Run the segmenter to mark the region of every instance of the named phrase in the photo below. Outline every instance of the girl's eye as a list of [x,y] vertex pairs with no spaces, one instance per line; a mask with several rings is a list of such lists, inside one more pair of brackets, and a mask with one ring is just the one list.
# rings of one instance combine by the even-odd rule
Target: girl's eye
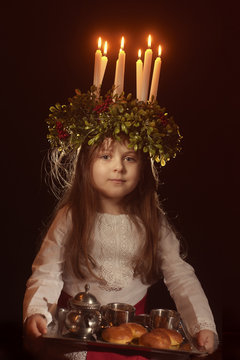
[[128,156],[125,158],[127,162],[134,162],[137,160],[133,157]]
[[106,154],[104,154],[100,156],[100,158],[106,160],[110,159],[110,155]]

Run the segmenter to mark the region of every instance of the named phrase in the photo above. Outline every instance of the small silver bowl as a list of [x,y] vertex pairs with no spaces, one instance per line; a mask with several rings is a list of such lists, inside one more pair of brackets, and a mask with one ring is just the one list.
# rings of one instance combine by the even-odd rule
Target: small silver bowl
[[129,304],[115,302],[117,303],[110,303],[106,305],[101,306],[100,310],[103,317],[104,322],[111,326],[117,326],[121,324],[133,321],[135,315],[135,311],[136,311],[135,307]]
[[151,328],[160,328],[158,327],[176,330],[178,330],[180,323],[181,320],[180,315],[177,311],[173,310],[165,309],[152,309],[150,312],[150,319],[149,323]]
[[150,324],[150,315],[148,314],[137,314],[139,315],[135,315],[134,319],[134,323],[135,322],[139,324],[143,325],[143,326],[148,328]]

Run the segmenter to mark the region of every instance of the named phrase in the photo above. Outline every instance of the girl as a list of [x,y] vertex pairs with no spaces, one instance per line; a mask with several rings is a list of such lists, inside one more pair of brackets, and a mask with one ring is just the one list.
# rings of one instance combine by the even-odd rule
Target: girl
[[[154,168],[152,159],[148,152],[141,150],[141,146],[132,147],[132,135],[128,135],[128,131],[112,132],[108,131],[94,144],[86,136],[76,151],[68,151],[68,156],[64,163],[68,172],[68,183],[65,187],[64,194],[57,207],[55,216],[44,239],[40,250],[33,264],[33,273],[28,281],[24,301],[24,319],[26,339],[36,339],[47,332],[47,325],[51,322],[55,312],[57,303],[84,290],[86,282],[90,285],[90,290],[97,298],[102,305],[116,301],[135,305],[139,313],[143,313],[147,290],[150,285],[158,281],[163,274],[165,283],[190,334],[196,338],[198,345],[205,348],[211,354],[216,347],[217,334],[212,314],[205,295],[192,267],[184,261],[180,255],[180,244],[159,205],[157,195],[157,173]],[[62,145],[68,139],[65,149],[69,149],[69,140],[66,128],[70,131],[63,123],[54,126]],[[101,123],[101,114],[117,118],[118,114],[112,112],[111,108],[119,105],[116,100],[113,105],[108,99],[108,105],[96,114]],[[82,352],[63,355],[72,358],[102,359],[100,354]],[[118,110],[123,114],[127,114],[129,109],[124,98],[120,105],[126,108]],[[59,163],[59,148],[53,151],[55,165]],[[120,358],[120,355],[104,354],[103,359]],[[99,110],[99,107],[91,107],[89,113],[94,114]]]

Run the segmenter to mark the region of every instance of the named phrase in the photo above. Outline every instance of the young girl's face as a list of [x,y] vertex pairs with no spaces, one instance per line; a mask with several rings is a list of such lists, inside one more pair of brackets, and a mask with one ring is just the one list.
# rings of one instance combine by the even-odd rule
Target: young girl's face
[[128,148],[126,141],[120,142],[110,139],[106,139],[103,143],[99,150],[96,151],[92,165],[92,178],[94,187],[98,192],[101,200],[107,200],[105,199],[120,201],[128,194],[132,192],[138,184],[141,167],[141,159],[138,153],[133,150]]

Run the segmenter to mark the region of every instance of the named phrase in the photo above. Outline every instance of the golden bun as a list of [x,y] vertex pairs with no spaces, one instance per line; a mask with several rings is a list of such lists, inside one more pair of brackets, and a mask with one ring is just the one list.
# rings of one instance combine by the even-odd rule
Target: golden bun
[[128,327],[124,328],[120,326],[113,326],[108,328],[107,328],[102,331],[102,337],[105,341],[118,344],[125,344],[131,342],[133,338],[132,332]]
[[183,338],[181,334],[175,330],[173,330],[162,328],[155,328],[149,333],[146,328],[140,324],[136,323],[126,323],[118,326],[114,326],[107,328],[102,331],[102,338],[106,341],[112,343],[121,344],[125,344],[130,343],[133,339],[138,338],[139,345],[145,346],[158,349],[170,349],[174,346],[179,346],[183,342]]
[[147,333],[142,335],[139,339],[139,345],[145,346],[158,349],[169,349],[171,346],[171,341],[168,335],[165,333],[164,332],[160,333],[149,332]]
[[168,335],[170,339],[172,347],[173,346],[179,345],[183,342],[183,338],[182,336],[178,331],[164,328],[154,328],[156,329],[152,330],[152,333],[157,334],[163,334],[163,333]]
[[120,325],[121,328],[126,329],[130,329],[132,333],[133,337],[134,338],[138,338],[142,336],[143,334],[147,333],[147,329],[143,326],[141,324],[129,322],[130,323],[125,323]]

